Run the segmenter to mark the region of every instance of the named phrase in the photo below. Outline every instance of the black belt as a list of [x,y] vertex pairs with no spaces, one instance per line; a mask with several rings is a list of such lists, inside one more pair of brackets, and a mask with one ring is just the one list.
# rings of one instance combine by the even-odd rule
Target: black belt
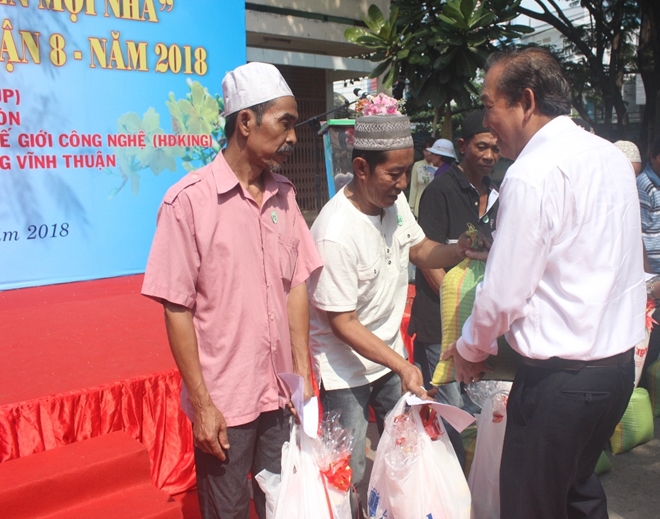
[[585,361],[565,359],[557,357],[553,357],[546,359],[534,359],[523,357],[521,361],[523,365],[538,368],[562,370],[580,370],[584,368],[595,367],[611,367],[624,365],[630,362],[634,359],[634,347],[624,352],[613,356],[600,359],[588,360]]

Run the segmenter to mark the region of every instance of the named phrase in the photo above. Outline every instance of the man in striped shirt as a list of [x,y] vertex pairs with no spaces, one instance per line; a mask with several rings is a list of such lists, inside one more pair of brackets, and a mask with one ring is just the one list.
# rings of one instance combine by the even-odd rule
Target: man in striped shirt
[[650,160],[646,167],[637,178],[637,184],[640,201],[643,239],[646,250],[651,271],[656,274],[660,274],[660,139],[656,139],[651,147]]

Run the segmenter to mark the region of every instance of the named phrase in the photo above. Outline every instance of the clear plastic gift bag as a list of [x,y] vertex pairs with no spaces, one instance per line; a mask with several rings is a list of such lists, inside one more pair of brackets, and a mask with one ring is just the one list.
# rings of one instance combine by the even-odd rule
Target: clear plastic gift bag
[[386,418],[384,432],[379,442],[369,484],[368,513],[369,518],[418,519],[470,519],[470,492],[464,475],[441,419],[429,405],[406,406],[406,400],[410,395],[406,394],[399,401],[393,410]]

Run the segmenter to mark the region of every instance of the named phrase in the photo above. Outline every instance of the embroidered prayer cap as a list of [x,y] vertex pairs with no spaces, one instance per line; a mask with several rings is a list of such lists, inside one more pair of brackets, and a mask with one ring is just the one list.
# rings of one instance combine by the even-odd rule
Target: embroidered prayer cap
[[463,139],[467,139],[479,133],[490,133],[490,131],[483,126],[484,114],[484,110],[480,109],[471,112],[464,117],[461,126],[461,136]]
[[280,97],[293,96],[293,93],[277,68],[272,64],[257,62],[250,63],[240,66],[225,75],[222,84],[225,110],[223,116],[227,116],[240,110],[254,106]]
[[414,144],[412,139],[410,122],[407,116],[403,115],[376,115],[374,116],[363,116],[356,119],[354,131],[354,149],[370,151],[383,151],[413,148]]
[[437,139],[431,148],[427,148],[427,151],[442,156],[452,158],[456,161],[456,156],[454,148],[452,142],[447,139]]
[[615,146],[624,153],[631,163],[642,163],[640,151],[637,146],[633,142],[621,140],[614,142],[614,147]]

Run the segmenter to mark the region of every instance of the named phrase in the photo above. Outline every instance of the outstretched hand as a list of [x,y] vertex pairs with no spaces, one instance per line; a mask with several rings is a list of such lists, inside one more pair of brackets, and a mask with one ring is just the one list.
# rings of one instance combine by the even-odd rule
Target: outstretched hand
[[430,400],[424,387],[423,386],[423,377],[421,371],[414,365],[406,361],[406,365],[398,372],[401,380],[402,390],[402,394],[409,392],[424,400]]
[[485,373],[493,371],[491,367],[487,365],[485,361],[483,361],[476,363],[469,361],[460,355],[456,347],[456,341],[450,345],[448,350],[441,356],[442,360],[448,360],[454,358],[455,376],[456,381],[466,383],[475,382],[481,380]]
[[472,233],[477,233],[471,235],[470,231],[464,233],[459,237],[458,244],[459,249],[469,258],[483,261],[487,260],[489,252],[493,242],[492,238],[487,236],[480,232],[473,230]]

